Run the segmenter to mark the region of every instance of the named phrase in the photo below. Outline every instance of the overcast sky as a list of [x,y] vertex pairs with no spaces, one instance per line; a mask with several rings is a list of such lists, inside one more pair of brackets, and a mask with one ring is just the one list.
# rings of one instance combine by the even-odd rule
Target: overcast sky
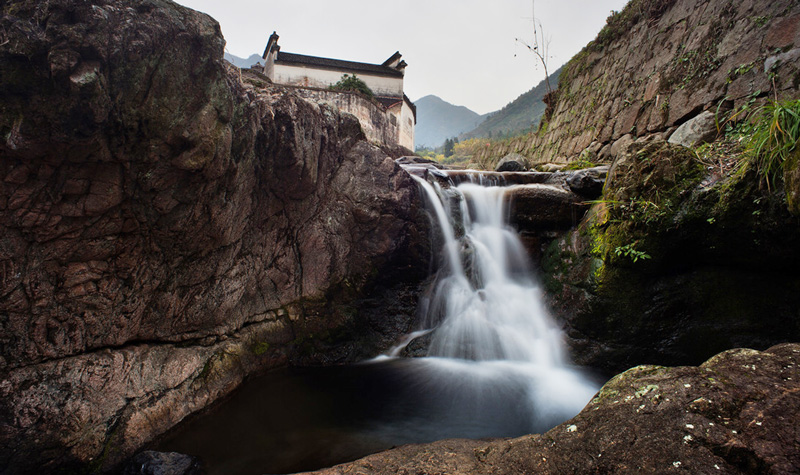
[[[431,93],[455,105],[463,105],[481,114],[497,110],[534,86],[545,77],[538,59],[514,38],[532,43],[531,0],[178,0],[180,4],[207,13],[220,22],[229,53],[245,58],[254,53],[262,54],[269,36],[274,29],[279,34],[282,51],[294,53],[372,63],[381,63],[398,50],[407,64],[404,87],[407,94],[413,101]],[[611,10],[620,10],[628,0],[536,0],[535,16],[541,23],[549,44],[548,68],[551,72],[567,61],[599,32]]]

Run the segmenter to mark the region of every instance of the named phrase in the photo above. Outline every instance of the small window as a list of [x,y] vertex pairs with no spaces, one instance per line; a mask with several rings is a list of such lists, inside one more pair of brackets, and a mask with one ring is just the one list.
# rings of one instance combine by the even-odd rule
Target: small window
[[413,123],[411,119],[409,117],[408,122],[408,126],[411,127],[413,126]]
[[396,116],[392,115],[390,115],[390,121],[393,126],[395,126],[397,125],[397,121]]

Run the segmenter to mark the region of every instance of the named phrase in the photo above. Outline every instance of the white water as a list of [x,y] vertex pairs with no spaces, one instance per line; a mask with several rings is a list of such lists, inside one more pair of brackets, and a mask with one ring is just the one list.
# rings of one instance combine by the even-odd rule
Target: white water
[[424,326],[391,352],[394,357],[413,339],[428,332],[432,334],[427,357],[419,363],[426,367],[431,383],[485,386],[490,385],[496,389],[526,387],[526,400],[530,407],[531,430],[555,425],[578,413],[599,388],[570,365],[562,340],[562,334],[549,315],[542,301],[542,293],[536,282],[525,250],[516,232],[508,225],[506,188],[464,183],[445,190],[415,176],[425,193],[441,234],[443,260],[433,292],[421,304]]

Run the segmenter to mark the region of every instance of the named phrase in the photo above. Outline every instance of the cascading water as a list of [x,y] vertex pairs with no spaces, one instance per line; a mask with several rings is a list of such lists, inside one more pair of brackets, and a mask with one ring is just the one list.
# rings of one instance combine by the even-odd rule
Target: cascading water
[[[441,190],[437,193],[432,185],[419,179],[429,199],[441,212],[436,212],[444,237],[445,254],[450,272],[438,281],[425,321],[428,326],[438,325],[428,355],[474,360],[508,360],[534,363],[551,367],[564,366],[560,332],[552,323],[541,302],[540,291],[534,283],[525,250],[515,232],[508,226],[505,208],[507,189],[502,187],[486,187],[466,182],[454,189],[456,199],[448,198]],[[458,212],[449,215],[443,212],[445,207],[458,207]],[[455,228],[463,229],[463,237],[456,238]],[[460,247],[466,256],[457,252]],[[444,197],[444,202],[435,201]]]
[[[515,232],[507,225],[506,188],[466,183],[446,188],[420,180],[442,236],[442,262],[431,294],[421,299],[422,328],[406,337],[389,355],[361,364],[329,368],[294,369],[273,373],[245,385],[230,400],[208,416],[193,420],[159,446],[159,450],[181,452],[202,457],[210,474],[288,473],[330,466],[403,444],[428,442],[448,438],[510,437],[544,431],[578,413],[598,388],[569,365],[562,346],[560,332],[547,315],[526,254]],[[429,338],[428,356],[415,358],[399,357],[406,345],[418,338]]]
[[528,408],[529,431],[544,430],[576,414],[596,392],[597,387],[567,363],[560,329],[553,323],[542,301],[542,294],[534,279],[527,255],[517,234],[508,224],[508,187],[488,186],[467,182],[444,189],[412,174],[423,189],[441,231],[444,262],[431,295],[423,299],[422,309],[424,328],[413,336],[432,333],[426,364],[437,374],[443,370],[457,373],[460,381],[470,381],[478,389],[492,384],[496,391],[523,392]]

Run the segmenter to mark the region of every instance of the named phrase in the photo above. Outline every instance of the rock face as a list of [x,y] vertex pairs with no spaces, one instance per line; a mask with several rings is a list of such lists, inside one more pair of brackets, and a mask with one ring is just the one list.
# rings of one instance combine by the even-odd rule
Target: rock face
[[782,341],[800,340],[800,280],[793,271],[800,262],[800,221],[788,212],[781,196],[759,188],[757,179],[742,173],[723,178],[708,173],[690,149],[660,141],[632,144],[612,165],[601,202],[594,205],[578,228],[553,242],[542,261],[543,279],[553,311],[564,323],[577,361],[614,373],[638,363],[695,364],[724,349],[744,346],[764,348]]
[[427,259],[418,247],[419,197],[414,181],[380,150],[367,143],[355,117],[246,81],[222,62],[224,42],[215,20],[165,0],[102,0],[94,2],[17,0],[3,3],[0,24],[0,224],[0,466],[17,474],[33,470],[108,468],[148,440],[232,390],[246,375],[296,359],[311,362],[322,346],[328,361],[346,361],[377,350],[378,343],[355,344],[358,339],[380,340],[382,331],[403,331],[405,313],[414,307],[415,292],[407,291],[424,275]]
[[423,445],[409,445],[315,473],[323,475],[406,473],[467,475],[472,474],[542,473],[550,474],[573,473],[797,473],[800,469],[800,435],[796,426],[800,413],[800,345],[784,344],[762,352],[744,349],[730,350],[715,356],[698,367],[639,366],[617,376],[608,382],[579,415],[547,432],[508,440],[486,441],[449,440]]
[[599,36],[565,65],[560,77],[554,111],[545,129],[482,149],[474,160],[483,160],[516,152],[528,156],[532,162],[560,162],[573,160],[594,144],[601,146],[600,160],[611,160],[617,155],[610,152],[610,146],[628,134],[633,138],[671,131],[704,111],[720,115],[720,122],[724,122],[724,111],[745,105],[755,98],[767,99],[776,94],[782,98],[796,98],[800,68],[800,5],[794,0],[759,1],[687,0],[641,0],[630,4],[618,14],[612,15]]

